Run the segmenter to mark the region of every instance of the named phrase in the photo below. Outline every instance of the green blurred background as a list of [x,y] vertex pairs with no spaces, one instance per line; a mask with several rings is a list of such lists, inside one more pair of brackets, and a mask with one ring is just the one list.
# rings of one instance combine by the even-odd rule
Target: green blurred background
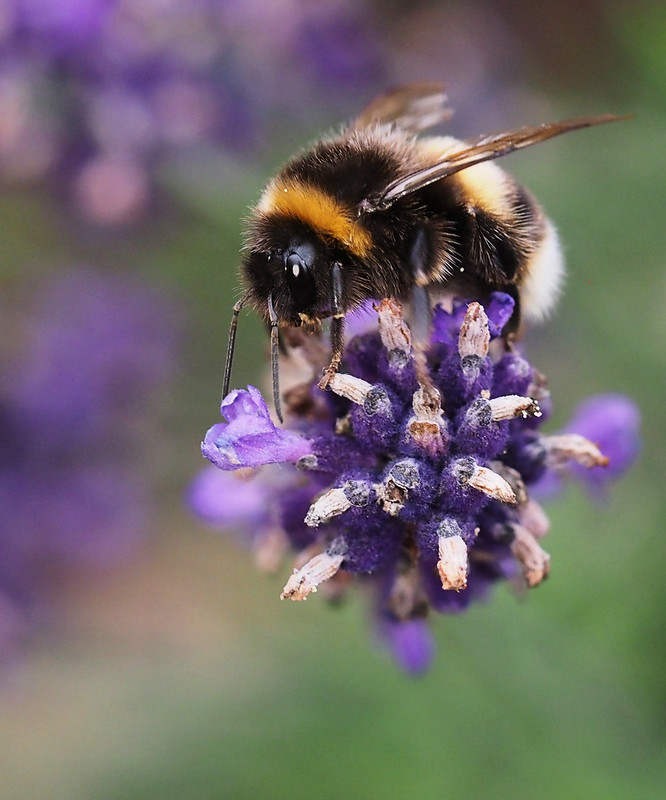
[[[555,406],[554,431],[586,395],[607,391],[629,394],[642,410],[644,443],[640,461],[600,507],[574,487],[547,507],[553,524],[545,545],[552,556],[551,579],[526,597],[516,597],[507,586],[463,616],[431,619],[439,651],[433,670],[420,680],[404,677],[371,639],[362,594],[334,610],[315,595],[302,605],[277,601],[286,574],[265,578],[232,538],[206,528],[189,516],[182,502],[188,482],[202,467],[198,441],[218,416],[220,378],[245,212],[280,161],[332,124],[354,114],[372,95],[371,86],[311,101],[296,126],[277,114],[253,153],[171,163],[158,177],[169,201],[144,222],[111,233],[74,224],[56,198],[41,186],[7,188],[0,199],[4,286],[11,287],[71,263],[92,263],[111,271],[138,274],[178,297],[187,320],[187,340],[177,379],[163,399],[164,428],[158,469],[159,509],[150,538],[132,562],[116,569],[66,572],[52,587],[57,619],[31,639],[22,658],[0,685],[0,797],[58,800],[285,799],[477,797],[484,798],[663,798],[666,794],[666,619],[664,497],[666,283],[664,229],[666,86],[666,12],[660,3],[504,3],[367,3],[389,81],[440,80],[449,85],[456,135],[474,134],[577,114],[611,112],[634,115],[630,121],[564,137],[503,162],[541,201],[561,231],[570,274],[558,314],[528,338],[531,361],[549,377]],[[259,322],[249,314],[242,317],[234,384],[262,381],[266,346]],[[256,64],[258,72],[280,69],[268,61]]]

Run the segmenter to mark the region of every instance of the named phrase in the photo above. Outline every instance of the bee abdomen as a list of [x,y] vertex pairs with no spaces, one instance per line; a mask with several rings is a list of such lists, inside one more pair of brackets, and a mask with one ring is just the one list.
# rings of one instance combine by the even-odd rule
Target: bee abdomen
[[[520,284],[523,272],[538,247],[544,232],[544,218],[538,205],[528,192],[493,164],[485,164],[470,169],[455,177],[453,189],[455,200],[448,213],[455,229],[460,269],[473,275],[492,288]],[[467,174],[483,172],[483,176]]]

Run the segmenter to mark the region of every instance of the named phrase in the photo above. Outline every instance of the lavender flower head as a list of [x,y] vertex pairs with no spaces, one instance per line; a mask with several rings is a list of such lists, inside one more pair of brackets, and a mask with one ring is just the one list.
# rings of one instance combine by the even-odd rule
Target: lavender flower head
[[[486,305],[454,301],[451,308],[435,309],[431,342],[426,354],[414,348],[398,302],[385,299],[376,306],[379,328],[356,336],[348,342],[341,370],[332,378],[329,393],[316,388],[321,356],[303,338],[293,357],[310,370],[308,379],[285,392],[287,415],[285,429],[275,427],[257,390],[234,391],[223,402],[222,412],[228,421],[211,427],[203,444],[203,454],[218,467],[228,470],[281,462],[281,467],[268,467],[255,479],[264,486],[262,513],[251,515],[248,528],[261,562],[275,565],[284,549],[296,550],[296,566],[280,597],[300,601],[319,589],[337,599],[357,578],[373,588],[377,632],[403,668],[416,675],[428,668],[435,650],[425,619],[428,612],[461,613],[471,601],[486,596],[494,581],[509,580],[535,588],[549,575],[550,557],[540,544],[550,525],[545,513],[529,491],[547,473],[567,468],[609,470],[609,457],[593,442],[576,432],[548,435],[539,431],[550,406],[545,380],[517,350],[508,348],[500,334],[514,307],[510,296],[495,292]],[[191,500],[196,511],[210,521],[238,523],[231,474],[213,490],[210,477],[201,477]],[[610,451],[626,427],[617,414],[605,433],[600,417],[596,432]],[[625,454],[636,447],[636,425],[624,437]]]

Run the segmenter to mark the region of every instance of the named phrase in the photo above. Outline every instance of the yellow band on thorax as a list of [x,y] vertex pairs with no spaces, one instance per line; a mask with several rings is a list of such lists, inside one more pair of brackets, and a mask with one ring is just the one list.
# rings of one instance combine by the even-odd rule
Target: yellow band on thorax
[[269,185],[259,203],[257,211],[268,214],[277,213],[299,219],[324,238],[333,238],[342,244],[356,256],[363,257],[369,252],[372,240],[368,231],[352,216],[352,212],[324,191],[316,187],[296,181],[282,182],[275,181]]

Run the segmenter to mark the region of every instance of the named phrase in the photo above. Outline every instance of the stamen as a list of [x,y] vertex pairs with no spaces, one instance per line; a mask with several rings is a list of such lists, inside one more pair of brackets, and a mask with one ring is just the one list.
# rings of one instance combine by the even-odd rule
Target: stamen
[[307,454],[298,460],[295,465],[297,469],[305,471],[315,470],[318,469],[319,463],[319,457],[315,454]]
[[413,489],[419,486],[421,482],[418,463],[415,459],[404,459],[393,464],[383,482],[373,486],[384,511],[392,516],[397,516],[404,506],[409,494],[409,490]]
[[331,378],[328,384],[328,388],[335,393],[345,398],[358,405],[363,405],[368,394],[372,388],[372,384],[348,374],[336,372]]
[[342,488],[334,488],[327,491],[314,502],[310,507],[304,520],[307,526],[312,527],[318,527],[321,523],[341,514],[348,510],[352,505]]
[[590,468],[596,466],[608,466],[609,460],[601,451],[597,445],[579,434],[561,434],[541,437],[541,441],[546,451],[549,461],[555,465],[562,465],[572,459],[581,465]]
[[530,588],[537,586],[548,576],[550,569],[550,555],[540,547],[535,537],[523,526],[515,523],[512,527],[514,538],[511,544],[512,553],[521,563],[523,567],[523,573]]
[[391,516],[397,516],[403,508],[408,495],[408,490],[397,485],[389,475],[385,481],[374,486],[375,491],[383,511]]
[[396,351],[408,356],[412,346],[410,329],[405,322],[402,313],[402,305],[397,301],[389,298],[381,301],[375,308],[377,312],[379,321],[379,330],[382,343],[390,356]]
[[500,461],[492,460],[488,465],[493,471],[506,480],[513,491],[515,495],[517,504],[522,507],[528,500],[527,488],[519,471],[507,465]]
[[284,530],[274,525],[264,532],[253,547],[254,563],[260,571],[272,574],[276,573],[279,569],[283,559],[289,547],[289,542]]
[[550,526],[550,521],[542,506],[536,500],[530,499],[519,508],[519,515],[521,524],[537,539],[543,538],[549,532]]
[[439,559],[437,567],[444,590],[451,590],[460,591],[466,588],[469,567],[467,546],[460,535],[441,535],[438,541]]
[[333,517],[342,514],[353,506],[359,508],[369,504],[372,492],[370,484],[361,480],[347,480],[343,486],[330,489],[321,496],[310,506],[304,521],[310,527],[318,527],[322,522],[326,522]]
[[290,599],[296,601],[304,601],[311,592],[316,592],[318,585],[334,576],[338,571],[344,559],[344,554],[332,554],[328,552],[324,552],[313,557],[301,568],[293,572],[280,595],[280,599]]
[[441,399],[439,391],[434,386],[422,387],[414,393],[412,405],[414,414],[410,419],[407,426],[407,432],[413,439],[431,455],[442,452],[445,444],[444,437],[446,430],[443,418],[444,414],[441,404]]
[[388,606],[397,619],[406,620],[425,615],[428,607],[427,599],[422,587],[420,573],[415,562],[411,564],[395,576],[388,600]]
[[472,458],[466,458],[458,461],[453,468],[454,474],[461,484],[467,484],[490,497],[504,503],[517,504],[517,498],[509,483],[501,476],[489,468],[480,466]]
[[473,356],[484,358],[488,355],[490,336],[487,316],[482,306],[477,302],[471,302],[469,306],[461,327],[458,342],[458,351],[461,359]]
[[540,407],[534,399],[517,395],[508,395],[488,400],[492,411],[492,418],[495,422],[514,418],[520,416],[524,418],[530,416],[541,417],[541,412]]

